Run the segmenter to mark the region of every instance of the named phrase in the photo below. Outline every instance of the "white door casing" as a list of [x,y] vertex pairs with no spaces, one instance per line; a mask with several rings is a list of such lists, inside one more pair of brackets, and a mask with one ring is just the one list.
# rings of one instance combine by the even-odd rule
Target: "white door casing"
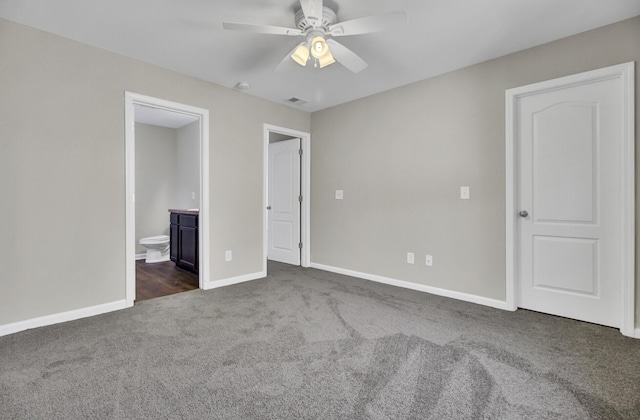
[[300,183],[300,138],[269,144],[268,171],[268,259],[295,265],[300,265],[300,202],[301,198]]
[[131,92],[125,92],[125,177],[126,181],[125,190],[125,210],[126,216],[125,249],[125,298],[127,307],[133,306],[135,298],[135,142],[135,117],[134,104],[195,116],[200,122],[200,179],[199,242],[199,288],[205,289],[209,280],[210,265],[209,252],[210,247],[209,230],[209,165],[210,154],[209,139],[209,110]]
[[634,233],[633,62],[509,90],[507,95],[507,298],[514,306],[620,328],[623,334],[634,335]]

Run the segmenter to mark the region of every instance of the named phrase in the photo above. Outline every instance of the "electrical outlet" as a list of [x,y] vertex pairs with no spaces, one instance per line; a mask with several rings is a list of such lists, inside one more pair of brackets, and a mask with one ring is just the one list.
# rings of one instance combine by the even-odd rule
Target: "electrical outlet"
[[426,261],[425,259],[426,266],[432,266],[433,264],[433,257],[430,255],[426,255]]
[[191,194],[191,199],[194,200],[195,200],[196,196],[196,194],[197,193],[193,192]]
[[414,253],[408,252],[407,255],[407,263],[410,264],[414,264]]
[[467,186],[464,186],[460,187],[460,199],[466,199],[466,200],[470,199],[470,188]]
[[232,252],[231,250],[227,250],[226,252],[225,250],[225,261],[228,262],[232,261]]
[[335,195],[335,199],[338,200],[342,200],[343,198],[343,190],[336,190]]

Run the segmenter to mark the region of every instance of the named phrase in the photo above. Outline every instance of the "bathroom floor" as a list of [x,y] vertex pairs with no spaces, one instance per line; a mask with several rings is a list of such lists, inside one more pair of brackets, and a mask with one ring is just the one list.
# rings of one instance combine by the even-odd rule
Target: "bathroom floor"
[[175,267],[175,263],[171,261],[147,264],[144,260],[136,260],[136,302],[191,290],[199,288],[199,280],[197,276],[177,269]]

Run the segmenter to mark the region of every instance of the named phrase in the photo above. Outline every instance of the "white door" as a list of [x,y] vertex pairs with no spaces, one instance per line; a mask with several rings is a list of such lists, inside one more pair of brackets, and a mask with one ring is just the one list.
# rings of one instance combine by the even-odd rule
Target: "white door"
[[555,86],[552,81],[516,98],[514,105],[514,122],[516,179],[515,186],[517,196],[515,200],[516,258],[520,307],[619,328],[622,319],[624,262],[624,226],[622,221],[625,199],[624,179],[625,157],[625,99],[620,78],[600,78],[569,83],[563,78]]
[[268,163],[268,244],[267,259],[300,266],[300,153],[300,139],[292,139],[269,144]]

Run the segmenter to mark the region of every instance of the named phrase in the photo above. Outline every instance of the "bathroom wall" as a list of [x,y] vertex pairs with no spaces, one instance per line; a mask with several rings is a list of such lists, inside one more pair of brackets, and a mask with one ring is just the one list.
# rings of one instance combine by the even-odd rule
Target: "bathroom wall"
[[[175,208],[187,209],[190,208],[200,208],[200,164],[199,121],[197,121],[177,129],[177,152],[176,157],[177,169],[177,173],[175,197]],[[192,193],[196,196],[192,199]]]
[[145,124],[136,123],[135,134],[136,186],[136,254],[146,253],[146,249],[138,243],[141,238],[169,233],[169,216],[168,209],[176,205],[177,171],[178,130]]

